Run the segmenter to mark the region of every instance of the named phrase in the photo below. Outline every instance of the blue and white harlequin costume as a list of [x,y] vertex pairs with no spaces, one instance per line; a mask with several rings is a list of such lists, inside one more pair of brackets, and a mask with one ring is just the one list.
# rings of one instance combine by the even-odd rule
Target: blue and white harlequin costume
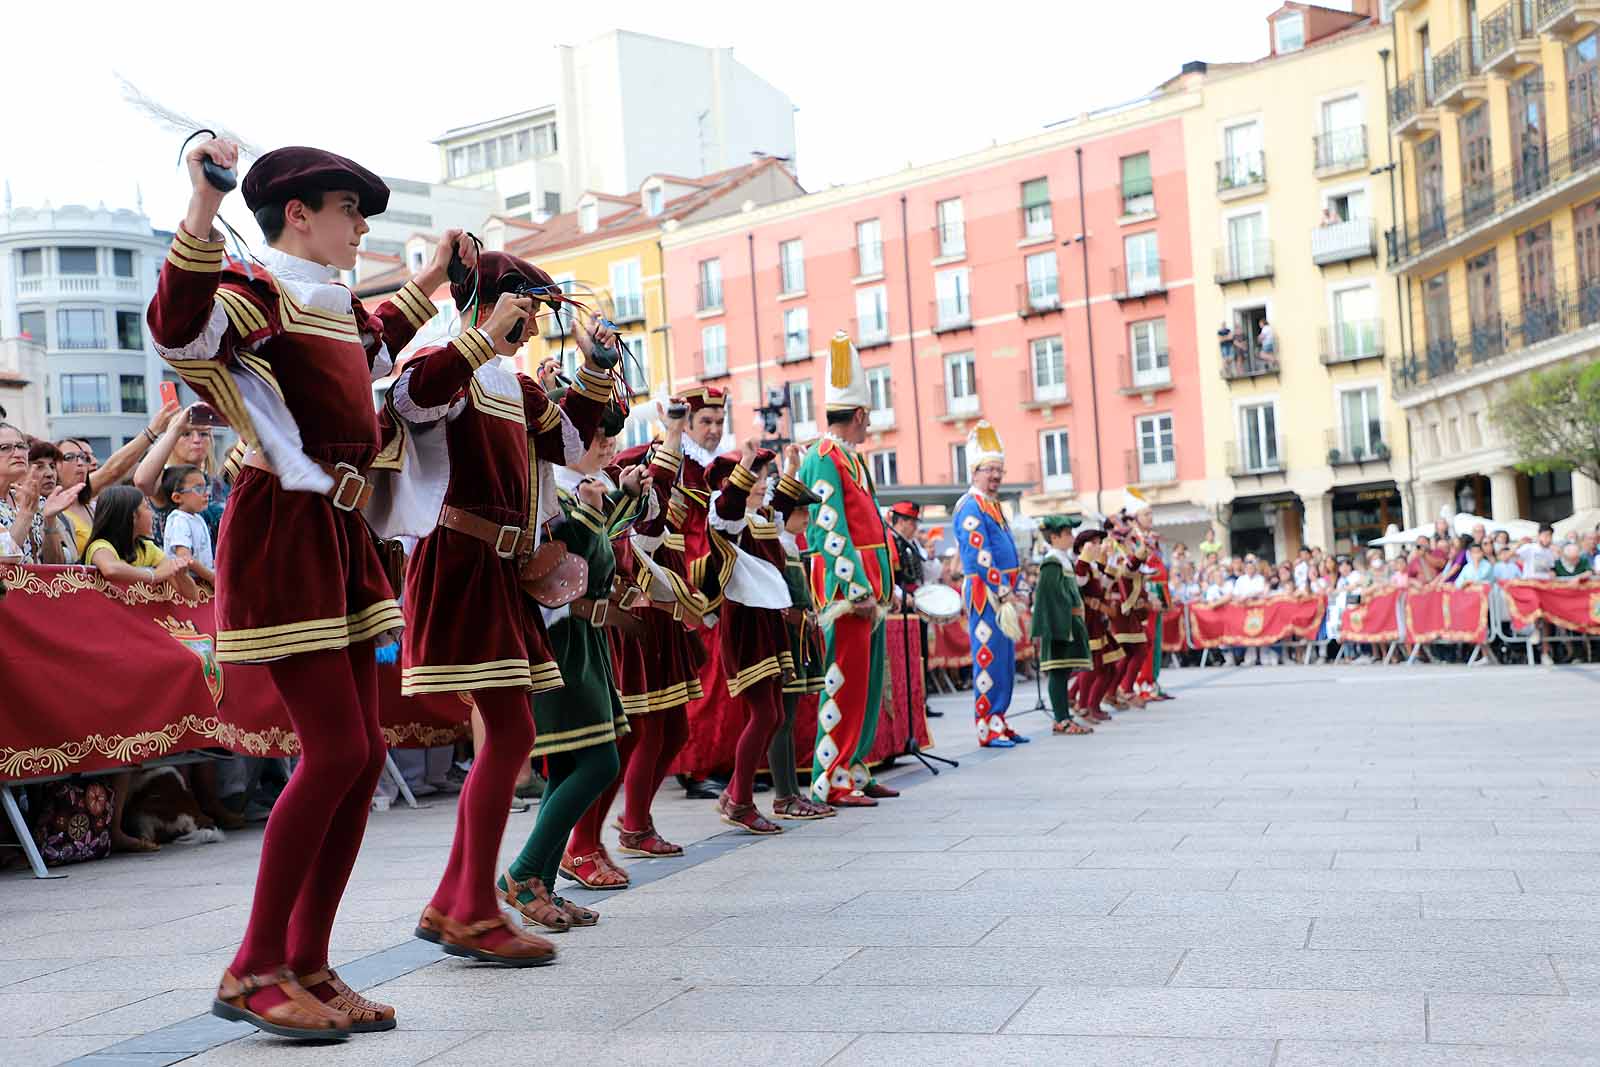
[[[1008,600],[1017,580],[1019,565],[1018,551],[999,499],[990,497],[973,487],[959,500],[953,514],[954,535],[959,547],[973,661],[973,682],[976,727],[980,744],[985,747],[1011,747],[1024,738],[1010,730],[1005,717],[1011,701],[1015,672],[1015,640],[1022,636],[1015,608]],[[973,473],[986,464],[1004,462],[1003,448],[994,427],[981,419],[968,437],[967,458]]]

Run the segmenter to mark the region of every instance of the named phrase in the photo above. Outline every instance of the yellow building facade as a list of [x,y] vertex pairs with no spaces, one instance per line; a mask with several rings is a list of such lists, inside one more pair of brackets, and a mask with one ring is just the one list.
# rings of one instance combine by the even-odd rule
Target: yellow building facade
[[[1381,236],[1392,224],[1385,122],[1385,88],[1379,51],[1391,43],[1388,25],[1289,3],[1268,21],[1273,53],[1258,62],[1189,70],[1182,77],[1201,87],[1205,103],[1184,117],[1205,425],[1207,489],[1225,550],[1284,560],[1304,544],[1344,553],[1406,518],[1407,455],[1384,358],[1398,350],[1400,316],[1395,284],[1385,271]],[[1278,23],[1295,19],[1293,35]]]
[[1550,522],[1600,502],[1600,487],[1576,475],[1521,475],[1490,414],[1506,384],[1536,369],[1571,360],[1592,361],[1600,344],[1600,4],[1581,0],[1391,0],[1393,65],[1387,117],[1402,165],[1404,213],[1388,239],[1389,264],[1404,290],[1403,349],[1391,362],[1392,381],[1413,445],[1418,506],[1425,519],[1444,510]]

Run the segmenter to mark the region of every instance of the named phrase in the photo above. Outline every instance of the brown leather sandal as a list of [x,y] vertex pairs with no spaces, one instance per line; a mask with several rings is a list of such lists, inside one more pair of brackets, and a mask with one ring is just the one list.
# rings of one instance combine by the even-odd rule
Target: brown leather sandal
[[[567,932],[573,924],[566,912],[555,904],[548,888],[537,878],[529,878],[526,883],[518,882],[507,869],[496,884],[496,889],[501,900],[515,910],[523,917],[525,924],[535,924],[556,932]],[[532,901],[523,901],[520,896],[524,893],[531,893]]]
[[564,852],[559,868],[560,875],[589,889],[596,890],[619,890],[628,888],[631,880],[626,872],[612,863],[603,848],[579,857]]
[[553,894],[551,898],[552,902],[565,913],[573,927],[591,927],[597,925],[601,915],[594,910],[584,907],[557,894]]
[[735,804],[725,792],[718,800],[718,812],[721,822],[754,835],[773,835],[782,833],[782,828],[764,817],[753,803],[747,804]]
[[372,1033],[393,1030],[396,1026],[396,1012],[392,1006],[371,1000],[354,991],[330,968],[326,968],[299,978],[300,985],[310,993],[316,986],[326,983],[334,994],[332,998],[321,1003],[345,1015],[352,1021],[349,1028],[352,1033]]
[[819,805],[797,795],[777,798],[772,803],[772,813],[775,818],[799,821],[810,821],[825,818],[833,814],[833,810],[825,805]]
[[[440,945],[447,954],[508,967],[527,967],[548,965],[556,961],[557,948],[548,940],[522,931],[504,914],[466,924],[451,919],[430,905],[424,911],[415,932],[417,937]],[[485,934],[501,929],[509,931],[512,936],[491,948],[485,945]]]
[[619,851],[625,854],[652,858],[673,857],[684,855],[682,847],[667,841],[659,836],[652,823],[645,831],[634,831],[622,830],[619,839]]
[[[324,1041],[346,1041],[352,1032],[349,1017],[324,1004],[300,985],[290,969],[284,967],[274,972],[237,978],[226,970],[211,1007],[212,1014],[225,1020],[245,1022],[266,1033],[295,1040]],[[286,1001],[258,1011],[247,1005],[248,997],[256,992],[275,987],[286,997]]]

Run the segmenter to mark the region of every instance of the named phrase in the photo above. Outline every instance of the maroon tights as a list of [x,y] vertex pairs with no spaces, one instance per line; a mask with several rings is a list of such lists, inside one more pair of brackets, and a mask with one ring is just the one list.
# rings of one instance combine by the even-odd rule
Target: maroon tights
[[[359,852],[373,792],[384,764],[386,746],[379,724],[377,669],[372,642],[362,642],[346,649],[300,654],[265,665],[301,745],[301,758],[266,823],[250,919],[242,943],[229,969],[238,977],[267,973],[285,965],[301,976],[328,965],[328,945],[337,909]],[[250,1002],[263,1008],[284,998],[273,988],[254,995]]]
[[655,796],[668,773],[668,769],[688,738],[687,709],[681,706],[646,713],[629,719],[630,727],[637,736],[633,753],[628,762],[624,783],[625,811],[623,817],[623,826],[631,832],[642,832],[651,826],[650,810]]
[[472,693],[484,727],[484,744],[476,754],[459,799],[455,834],[447,866],[430,904],[450,918],[466,924],[496,916],[499,910],[494,887],[499,853],[517,777],[528,760],[536,736],[527,691],[515,688],[489,688]]
[[1122,645],[1127,656],[1116,685],[1118,692],[1132,693],[1139,673],[1148,652],[1148,644],[1141,642]]
[[730,799],[737,806],[752,803],[755,774],[767,753],[772,737],[783,721],[782,678],[772,675],[752,685],[741,693],[739,699],[748,715],[736,744],[734,769],[726,791]]

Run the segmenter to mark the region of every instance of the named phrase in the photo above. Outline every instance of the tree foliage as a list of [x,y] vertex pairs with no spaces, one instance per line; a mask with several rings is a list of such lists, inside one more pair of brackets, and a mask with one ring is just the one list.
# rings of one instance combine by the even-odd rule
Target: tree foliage
[[1517,457],[1516,468],[1528,474],[1576,471],[1600,483],[1600,360],[1587,363],[1570,362],[1532,373],[1512,385],[1492,409],[1491,416]]

